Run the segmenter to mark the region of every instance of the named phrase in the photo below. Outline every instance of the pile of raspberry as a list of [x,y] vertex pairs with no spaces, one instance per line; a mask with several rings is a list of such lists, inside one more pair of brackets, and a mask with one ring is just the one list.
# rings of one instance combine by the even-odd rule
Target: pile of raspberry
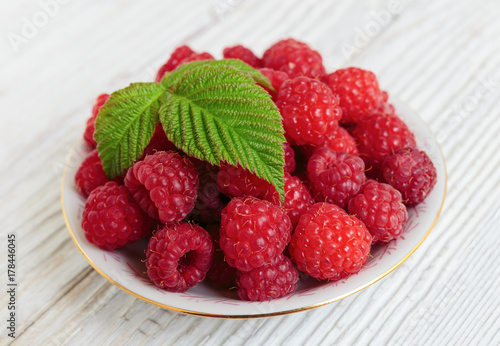
[[[170,143],[159,123],[143,156],[123,176],[110,181],[104,172],[93,135],[95,120],[100,109],[109,97],[106,93],[98,97],[83,137],[90,151],[75,175],[75,185],[87,199],[81,224],[88,241],[104,249],[115,249],[144,238],[148,239],[145,261],[149,278],[159,287],[172,292],[183,292],[204,280],[218,288],[236,292],[242,300],[266,301],[284,296],[295,290],[300,277],[308,276],[322,281],[337,281],[359,272],[368,259],[372,244],[389,242],[401,236],[408,215],[407,208],[422,202],[436,184],[436,169],[427,154],[417,148],[414,135],[388,102],[388,94],[380,89],[376,76],[371,72],[353,66],[327,74],[320,54],[305,43],[292,39],[276,42],[259,58],[249,49],[240,45],[224,49],[223,58],[240,59],[266,76],[275,90],[267,90],[281,114],[287,142],[283,143],[285,163],[284,171],[285,197],[282,204],[274,187],[248,170],[222,162],[217,167],[190,157]],[[209,53],[197,53],[185,45],[175,50],[158,72],[155,80],[160,81],[165,73],[188,61],[214,59]]]

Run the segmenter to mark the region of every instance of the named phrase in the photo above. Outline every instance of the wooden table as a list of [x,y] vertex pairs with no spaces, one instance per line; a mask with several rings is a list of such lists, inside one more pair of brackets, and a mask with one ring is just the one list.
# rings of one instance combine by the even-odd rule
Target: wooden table
[[[27,345],[58,344],[175,344],[179,345],[214,344],[371,344],[375,345],[426,344],[500,345],[500,198],[500,53],[500,4],[492,0],[401,1],[398,7],[384,1],[274,1],[264,0],[162,1],[4,1],[0,6],[0,98],[1,120],[0,172],[1,268],[2,293],[6,291],[8,234],[17,234],[17,329],[14,344]],[[309,311],[279,317],[251,320],[226,320],[195,317],[165,310],[130,296],[101,277],[81,256],[66,230],[60,206],[60,180],[68,152],[83,131],[93,101],[99,93],[116,90],[133,81],[149,81],[174,48],[185,42],[198,51],[208,50],[220,58],[223,47],[241,42],[261,54],[273,41],[291,36],[308,42],[322,53],[328,70],[351,64],[375,71],[382,86],[417,111],[438,137],[448,163],[448,193],[442,216],[425,242],[408,261],[383,280],[344,300]],[[8,294],[0,295],[1,345],[11,344],[6,329]]]

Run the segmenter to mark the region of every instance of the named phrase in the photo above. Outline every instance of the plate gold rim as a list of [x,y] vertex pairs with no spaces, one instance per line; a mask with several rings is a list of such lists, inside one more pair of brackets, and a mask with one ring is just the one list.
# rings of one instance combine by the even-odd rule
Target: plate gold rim
[[170,310],[187,314],[204,317],[227,319],[239,319],[262,318],[278,316],[290,314],[308,310],[323,306],[338,301],[361,291],[379,281],[392,272],[408,259],[420,246],[431,232],[440,216],[444,205],[447,193],[447,187],[448,177],[445,158],[441,146],[430,129],[425,122],[420,119],[428,129],[439,149],[443,162],[443,166],[445,175],[444,190],[443,198],[438,212],[431,225],[421,240],[417,244],[408,254],[392,267],[385,272],[374,279],[350,292],[336,297],[323,302],[299,308],[270,313],[250,315],[230,315],[206,313],[188,310],[171,306],[154,301],[130,290],[113,280],[102,271],[90,258],[82,248],[78,242],[69,223],[64,202],[64,189],[66,177],[71,157],[73,156],[77,144],[74,145],[68,157],[63,173],[61,187],[61,201],[62,211],[66,226],[73,241],[88,263],[102,276],[111,283],[126,292],[137,298],[157,306]]

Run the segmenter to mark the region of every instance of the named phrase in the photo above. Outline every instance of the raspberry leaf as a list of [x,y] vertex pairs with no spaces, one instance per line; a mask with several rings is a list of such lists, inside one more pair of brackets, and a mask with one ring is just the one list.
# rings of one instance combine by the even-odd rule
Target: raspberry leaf
[[97,148],[107,176],[112,179],[124,173],[142,155],[154,132],[155,127],[159,120],[158,113],[160,106],[160,100],[165,91],[165,86],[159,83],[134,83],[127,87],[112,93],[109,99],[100,110],[96,120],[94,137],[98,143]]
[[223,64],[196,63],[187,64],[172,72],[162,84],[166,86],[166,97],[160,109],[160,120],[168,138],[179,148],[188,154],[202,160],[218,165],[223,161],[233,165],[240,165],[273,184],[283,202],[284,196],[284,150],[282,145],[285,141],[281,115],[267,92],[255,83],[253,76],[234,67]]
[[273,91],[275,90],[267,77],[249,65],[242,61],[237,59],[225,59],[221,60],[208,60],[196,61],[184,64],[178,67],[172,72],[165,75],[162,80],[161,83],[167,86],[173,85],[183,76],[186,71],[190,70],[197,66],[204,65],[216,67],[221,66],[227,66],[232,67],[252,78],[255,82]]

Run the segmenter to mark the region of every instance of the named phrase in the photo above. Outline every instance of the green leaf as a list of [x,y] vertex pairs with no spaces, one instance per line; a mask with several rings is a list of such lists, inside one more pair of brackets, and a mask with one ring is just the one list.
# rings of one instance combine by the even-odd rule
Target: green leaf
[[[178,147],[190,155],[217,165],[222,161],[244,167],[273,184],[283,201],[284,195],[284,152],[282,144],[285,141],[281,115],[266,91],[256,84],[250,75],[226,64],[191,64],[191,66],[185,65],[170,74],[167,80],[161,82],[167,87],[165,99],[160,109],[160,120],[169,139]],[[234,65],[241,65],[238,61]]]
[[206,65],[214,67],[225,66],[232,67],[245,74],[252,78],[255,82],[273,91],[275,90],[267,77],[249,65],[238,59],[224,59],[222,60],[208,60],[196,61],[184,64],[178,67],[178,68],[167,75],[164,76],[161,83],[167,86],[170,86],[176,83],[187,71],[192,69],[201,65]]
[[112,93],[109,99],[99,111],[96,121],[94,136],[97,142],[97,147],[106,175],[111,179],[124,173],[142,155],[154,132],[155,127],[159,120],[158,113],[160,106],[161,98],[165,93],[165,87],[159,83],[136,83]]

